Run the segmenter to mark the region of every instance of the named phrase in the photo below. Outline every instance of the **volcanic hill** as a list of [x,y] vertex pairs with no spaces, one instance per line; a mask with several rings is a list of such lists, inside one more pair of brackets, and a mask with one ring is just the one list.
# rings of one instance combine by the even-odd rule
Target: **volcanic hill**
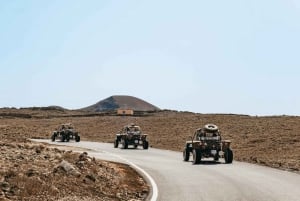
[[93,105],[81,109],[81,110],[93,112],[97,112],[112,111],[118,109],[131,109],[135,111],[156,111],[160,110],[159,108],[141,99],[132,96],[120,95],[114,95],[116,96],[111,96],[105,99],[100,101]]

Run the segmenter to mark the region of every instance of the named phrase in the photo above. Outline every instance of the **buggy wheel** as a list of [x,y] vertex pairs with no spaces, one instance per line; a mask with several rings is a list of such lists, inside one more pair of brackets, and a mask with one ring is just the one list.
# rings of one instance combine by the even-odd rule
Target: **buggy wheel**
[[126,139],[124,140],[123,138],[121,142],[122,143],[122,147],[123,149],[127,149],[128,147],[128,143]]
[[201,151],[198,149],[193,149],[193,164],[199,164],[201,160]]
[[219,161],[219,153],[217,153],[214,157],[214,161]]
[[61,142],[64,142],[66,139],[65,135],[61,135]]
[[65,139],[67,143],[68,142],[70,141],[70,136],[68,135],[67,134]]
[[135,144],[134,147],[135,149],[139,146]]
[[118,139],[115,139],[114,144],[114,148],[117,148],[119,143]]
[[186,147],[183,152],[183,160],[185,161],[189,161],[190,153],[188,149]]
[[224,154],[225,163],[228,163],[226,164],[231,163],[232,163],[233,159],[233,154],[232,150],[228,148],[228,150],[227,148]]
[[75,140],[76,142],[80,142],[80,136],[76,135],[78,136],[75,136]]
[[143,144],[143,149],[148,149],[149,145],[148,141],[144,141]]
[[54,133],[51,137],[51,141],[54,142],[55,140],[55,135]]
[[212,124],[207,124],[204,126],[205,130],[206,130],[210,132],[213,132],[218,130],[218,127],[216,125]]

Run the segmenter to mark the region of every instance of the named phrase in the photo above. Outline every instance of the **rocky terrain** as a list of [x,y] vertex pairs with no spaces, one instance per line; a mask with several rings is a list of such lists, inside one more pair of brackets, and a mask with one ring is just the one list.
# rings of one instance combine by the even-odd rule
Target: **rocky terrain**
[[[53,200],[70,201],[117,200],[144,200],[148,194],[149,190],[149,186],[138,173],[126,165],[97,160],[88,156],[87,152],[76,153],[70,150],[66,151],[51,147],[38,143],[34,143],[23,138],[22,133],[14,133],[9,131],[9,126],[0,124],[1,135],[0,146],[1,157],[0,162],[0,201],[12,200],[37,201]],[[8,131],[6,135],[2,135],[4,131]]]
[[[186,112],[163,111],[136,116],[122,116],[87,113],[77,111],[25,109],[19,110],[2,109],[0,113],[1,156],[6,156],[1,158],[1,180],[2,196],[17,200],[16,196],[25,200],[30,193],[26,192],[26,187],[17,180],[29,179],[38,175],[40,184],[46,181],[57,182],[63,182],[70,178],[65,175],[71,174],[57,168],[62,161],[67,161],[76,171],[80,172],[80,176],[73,175],[74,181],[81,184],[74,192],[66,187],[60,189],[57,184],[53,185],[56,193],[47,192],[54,197],[62,199],[66,196],[85,196],[80,189],[88,182],[92,184],[91,197],[86,199],[98,198],[102,196],[104,200],[118,200],[138,199],[148,191],[145,184],[132,187],[141,187],[136,195],[133,190],[126,192],[134,182],[125,181],[124,188],[117,182],[122,182],[122,175],[128,174],[129,169],[121,165],[98,161],[96,166],[93,159],[88,159],[84,167],[91,167],[86,171],[78,168],[79,155],[74,153],[62,152],[45,147],[35,148],[41,145],[27,144],[27,138],[44,138],[50,140],[51,132],[60,124],[69,122],[73,124],[81,134],[81,140],[113,142],[116,133],[126,124],[133,123],[140,125],[143,131],[149,135],[149,142],[151,147],[181,151],[185,142],[193,133],[195,129],[207,123],[213,123],[218,125],[223,135],[223,139],[231,139],[235,160],[250,162],[291,171],[300,172],[300,117],[292,116],[277,116],[261,117],[241,115],[217,114],[198,114]],[[110,180],[109,189],[105,187],[108,183],[93,184],[89,178],[93,174],[97,182]],[[33,165],[40,164],[42,170],[37,174]],[[20,151],[28,152],[28,157],[21,157]],[[131,177],[137,181],[142,182],[141,178]],[[16,169],[21,169],[25,171],[19,174]],[[101,175],[94,175],[97,171]],[[27,167],[27,168],[23,167],[23,162]],[[95,189],[103,189],[99,192]],[[50,191],[51,187],[45,188]],[[34,193],[43,192],[39,190]],[[4,170],[5,166],[10,167]],[[95,170],[95,166],[100,169]],[[101,179],[104,174],[105,179]]]

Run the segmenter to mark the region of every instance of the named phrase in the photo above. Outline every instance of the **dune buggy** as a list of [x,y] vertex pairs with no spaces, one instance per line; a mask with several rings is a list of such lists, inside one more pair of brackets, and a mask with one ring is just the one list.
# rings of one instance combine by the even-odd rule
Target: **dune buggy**
[[52,141],[55,141],[56,139],[60,139],[60,141],[65,142],[63,141],[69,142],[71,140],[75,140],[76,142],[80,142],[80,135],[75,129],[72,124],[68,123],[69,124],[63,124],[58,127],[55,131],[53,131],[51,138]]
[[114,141],[114,148],[117,148],[119,144],[121,144],[121,148],[126,149],[127,149],[129,145],[133,145],[134,148],[138,148],[136,147],[141,146],[144,148],[142,149],[148,149],[149,145],[149,144],[146,138],[147,138],[147,134],[143,134],[139,126],[132,124],[125,126],[120,132],[116,134],[116,137]]
[[193,136],[190,141],[186,141],[185,146],[183,152],[183,161],[189,161],[191,153],[193,157],[193,164],[197,164],[200,163],[202,158],[208,158],[212,157],[217,162],[221,156],[225,159],[225,163],[232,163],[233,159],[233,153],[230,148],[231,140],[222,140],[221,133],[216,125],[212,124],[207,124],[202,128],[196,129]]

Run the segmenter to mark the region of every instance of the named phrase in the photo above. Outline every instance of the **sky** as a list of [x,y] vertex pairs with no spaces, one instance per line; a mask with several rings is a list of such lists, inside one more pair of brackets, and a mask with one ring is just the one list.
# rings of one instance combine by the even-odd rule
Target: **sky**
[[133,0],[54,0],[50,1],[30,0],[1,0],[0,8],[0,107],[24,107],[58,105],[70,109],[78,109],[91,105],[112,95],[131,95],[142,99],[160,108],[201,113],[221,113],[259,115],[293,115],[300,116],[300,53],[300,0],[226,0],[205,1],[201,0],[153,0],[149,1]]

